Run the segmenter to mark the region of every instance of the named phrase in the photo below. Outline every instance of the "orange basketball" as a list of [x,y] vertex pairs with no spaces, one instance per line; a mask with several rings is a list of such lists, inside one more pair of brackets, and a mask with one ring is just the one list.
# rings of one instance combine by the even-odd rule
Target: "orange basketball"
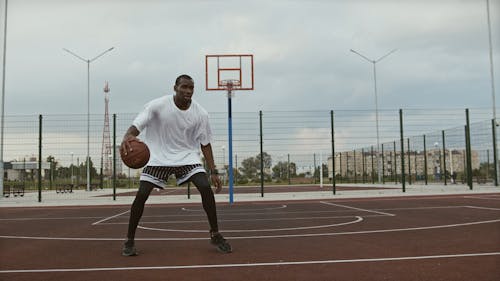
[[148,162],[150,157],[150,153],[149,149],[145,143],[140,141],[136,139],[129,141],[129,143],[131,150],[127,151],[126,156],[120,149],[120,155],[125,165],[129,167],[134,169],[138,169],[144,167]]

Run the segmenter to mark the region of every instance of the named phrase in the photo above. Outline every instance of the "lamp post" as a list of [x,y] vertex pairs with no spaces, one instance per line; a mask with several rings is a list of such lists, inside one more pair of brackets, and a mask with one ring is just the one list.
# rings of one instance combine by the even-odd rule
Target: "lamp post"
[[112,51],[115,47],[111,47],[103,52],[92,59],[86,59],[65,48],[62,49],[77,58],[87,63],[87,154],[86,158],[87,174],[87,191],[90,191],[90,63],[96,60],[108,52]]
[[[490,70],[491,84],[492,106],[492,112],[494,123],[493,121],[494,128],[492,129],[496,131],[496,126],[498,126],[496,118],[496,99],[495,94],[494,73],[493,58],[491,28],[489,0],[486,0],[487,23],[488,27],[488,32],[489,50]],[[495,170],[497,171],[496,178],[498,178],[498,174],[500,169],[498,167],[498,161],[495,161],[494,166],[495,164]],[[497,155],[497,151],[494,151],[494,155]],[[496,142],[496,138],[493,140]]]
[[3,186],[4,179],[4,160],[3,156],[4,146],[4,124],[5,114],[4,110],[5,98],[5,84],[6,62],[6,50],[7,44],[6,46],[7,38],[7,14],[8,0],[5,0],[5,4],[4,29],[3,52],[3,61],[2,82],[2,86],[1,109],[1,114],[0,137],[0,192],[2,192],[2,197],[3,195],[4,184]]
[[374,86],[375,103],[376,125],[377,150],[377,167],[378,181],[380,184],[382,175],[381,176],[382,170],[381,172],[382,167],[381,158],[379,154],[380,152],[380,148],[379,127],[379,123],[378,100],[377,91],[376,68],[376,63],[380,61],[396,51],[398,49],[394,49],[383,56],[376,60],[372,60],[352,49],[350,49],[350,51],[358,55],[369,62],[373,64]]

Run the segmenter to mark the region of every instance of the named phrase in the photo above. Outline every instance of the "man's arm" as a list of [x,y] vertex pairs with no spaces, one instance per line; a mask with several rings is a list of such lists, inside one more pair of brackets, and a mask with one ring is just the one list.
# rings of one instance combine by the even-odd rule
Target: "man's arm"
[[201,149],[208,166],[208,168],[210,171],[210,175],[212,183],[216,186],[216,188],[215,192],[218,193],[222,190],[222,185],[217,173],[216,167],[214,161],[212,149],[210,143],[206,144],[208,145],[201,145]]
[[132,125],[129,128],[125,134],[122,141],[120,148],[121,151],[126,155],[128,151],[131,151],[131,146],[130,148],[129,141],[130,141],[138,136],[140,132],[139,131],[136,127]]

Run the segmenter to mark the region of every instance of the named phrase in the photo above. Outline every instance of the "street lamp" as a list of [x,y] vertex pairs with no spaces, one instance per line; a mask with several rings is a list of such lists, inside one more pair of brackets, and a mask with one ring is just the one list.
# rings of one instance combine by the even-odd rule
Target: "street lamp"
[[3,195],[4,185],[3,186],[4,178],[4,160],[3,156],[4,146],[4,125],[5,113],[4,109],[5,99],[5,85],[6,63],[6,50],[7,44],[6,46],[7,38],[7,16],[8,0],[5,0],[5,14],[4,18],[3,47],[3,57],[2,84],[1,107],[1,114],[0,137],[0,191]]
[[87,155],[86,159],[87,173],[87,191],[90,191],[90,135],[90,63],[96,60],[108,52],[112,51],[115,47],[111,47],[92,59],[85,59],[71,51],[65,48],[63,48],[63,50],[74,56],[79,59],[87,63]]
[[378,181],[380,184],[381,180],[382,166],[381,159],[380,155],[378,155],[380,152],[380,148],[379,127],[379,123],[378,102],[377,91],[376,70],[376,63],[380,61],[396,51],[398,49],[394,49],[388,53],[376,60],[372,60],[352,49],[350,49],[350,51],[358,55],[369,62],[373,64],[374,85],[375,103],[376,123],[376,127],[377,149],[377,153],[378,167],[377,171],[378,175]]
[[[490,10],[489,0],[486,0],[487,23],[488,27],[488,34],[489,50],[490,70],[491,84],[492,106],[493,122],[494,126],[493,130],[494,130],[496,134],[497,127],[498,126],[496,116],[496,101],[495,92],[494,75],[493,52],[491,31]],[[495,164],[495,169],[497,173],[495,176],[497,179],[499,176],[498,161],[495,161],[494,166]],[[497,155],[497,149],[495,145],[495,148],[494,155]],[[494,184],[497,184],[496,180]],[[496,138],[494,140],[496,143]]]

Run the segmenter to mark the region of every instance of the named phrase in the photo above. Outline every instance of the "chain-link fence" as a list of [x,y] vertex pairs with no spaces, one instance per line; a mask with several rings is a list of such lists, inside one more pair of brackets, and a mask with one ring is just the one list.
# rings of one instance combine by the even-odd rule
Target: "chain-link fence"
[[[265,185],[276,184],[286,185],[303,184],[371,184],[400,183],[404,177],[406,184],[467,184],[469,173],[475,184],[496,183],[493,124],[487,109],[469,109],[470,137],[470,158],[466,136],[466,111],[462,109],[408,109],[402,111],[401,118],[398,110],[381,110],[377,112],[367,110],[234,112],[232,118],[232,146],[234,182],[235,186],[257,185],[261,184],[261,170]],[[85,190],[136,188],[140,170],[129,169],[120,161],[118,149],[122,138],[136,114],[117,114],[110,116],[108,132],[102,115],[91,115],[87,120],[87,115],[6,116],[4,131],[4,192],[21,188],[27,192],[42,190],[51,190],[62,193],[80,189]],[[213,133],[212,147],[216,164],[222,172],[226,185],[229,160],[227,113],[217,112],[209,114]],[[467,170],[469,158],[471,171]]]

